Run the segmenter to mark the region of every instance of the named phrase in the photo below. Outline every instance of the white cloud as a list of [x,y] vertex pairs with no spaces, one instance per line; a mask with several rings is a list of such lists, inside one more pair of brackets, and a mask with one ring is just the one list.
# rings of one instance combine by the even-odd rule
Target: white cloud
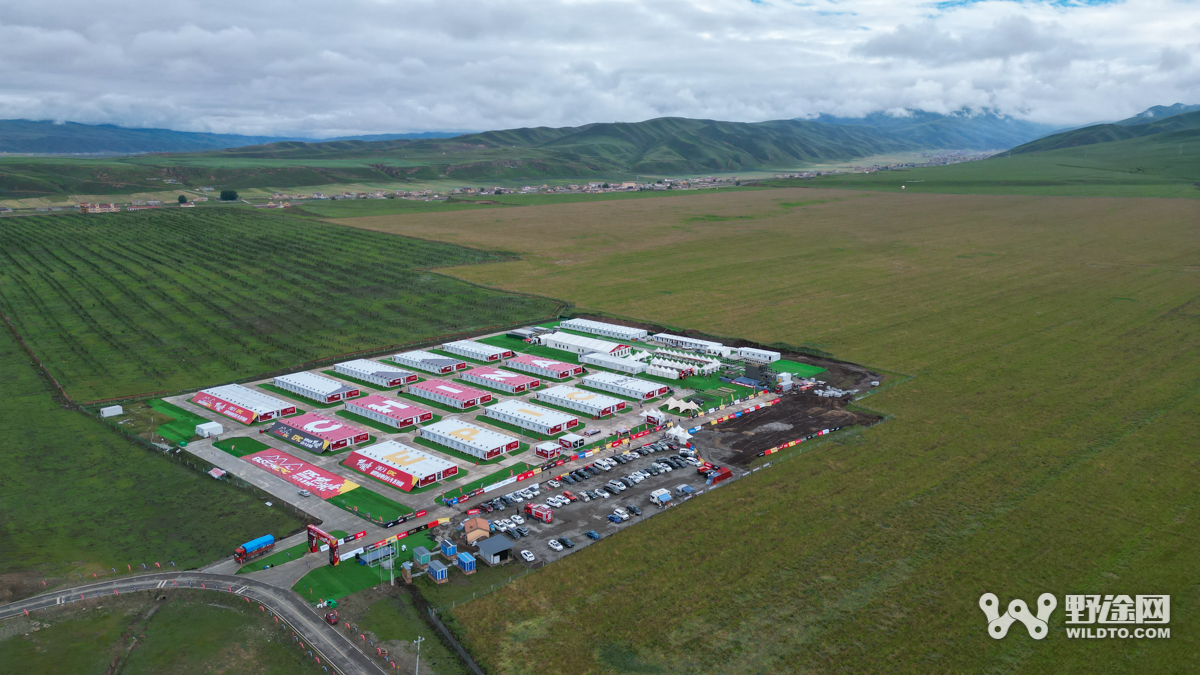
[[221,132],[321,136],[404,131],[482,129],[636,120],[671,115],[745,121],[916,108],[942,112],[984,106],[1038,121],[1067,124],[1124,117],[1156,104],[1199,101],[1200,63],[1191,57],[1200,28],[1200,5],[1182,0],[1148,0],[1093,4],[988,0],[951,5],[907,0],[813,0],[804,4],[723,0],[641,2],[553,0],[523,3],[486,0],[455,2],[370,0],[146,3],[117,0],[90,2],[0,0],[0,118],[62,119]]

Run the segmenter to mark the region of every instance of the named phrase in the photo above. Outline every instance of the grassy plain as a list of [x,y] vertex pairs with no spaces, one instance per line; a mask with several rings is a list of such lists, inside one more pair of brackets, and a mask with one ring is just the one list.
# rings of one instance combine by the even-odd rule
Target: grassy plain
[[[167,591],[168,601],[155,601],[143,593],[110,600],[84,610],[40,612],[33,618],[51,625],[32,631],[32,625],[16,626],[21,632],[0,640],[0,674],[41,675],[55,673],[176,673],[183,675],[209,673],[281,675],[293,673],[322,673],[321,669],[290,641],[290,631],[280,628],[258,611],[257,606],[241,606],[213,593]],[[11,622],[31,623],[22,617]]]
[[[1182,200],[940,195],[795,189],[709,196],[346,221],[384,231],[521,251],[522,261],[456,269],[464,279],[530,292],[548,291],[589,308],[765,342],[803,345],[915,377],[862,402],[896,418],[857,434],[805,448],[806,452],[616,535],[452,612],[473,652],[494,672],[934,672],[1182,672],[1195,660],[1200,619],[1190,610],[1172,613],[1172,640],[1065,640],[1062,603],[1065,593],[1170,593],[1175,607],[1200,603],[1191,563],[1200,551],[1191,521],[1200,502],[1200,426],[1200,201]],[[1030,602],[1046,590],[1060,598],[1048,639],[1035,643],[1017,627],[1003,640],[990,639],[977,601],[985,591]]]
[[282,510],[265,506],[253,496],[128,442],[117,432],[84,414],[63,409],[53,398],[7,330],[0,330],[0,379],[4,384],[0,405],[0,438],[4,438],[0,461],[0,545],[0,602],[42,591],[42,578],[60,584],[67,575],[128,571],[126,566],[173,561],[181,568],[195,567],[230,554],[238,544],[269,532],[280,538],[302,527],[302,522]]
[[150,212],[94,216],[66,215],[6,219],[0,223],[0,307],[72,396],[82,401],[216,384],[317,359],[548,315],[556,305],[550,301],[493,292],[427,272],[424,268],[501,259],[495,253],[360,232],[313,221],[251,211],[214,209],[191,212]]

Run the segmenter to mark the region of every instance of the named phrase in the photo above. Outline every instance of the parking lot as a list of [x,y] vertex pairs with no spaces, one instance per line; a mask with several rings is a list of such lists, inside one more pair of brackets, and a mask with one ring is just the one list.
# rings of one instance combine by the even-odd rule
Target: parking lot
[[[668,456],[678,456],[677,452],[666,450],[642,456],[634,450],[616,453],[635,458],[574,485],[565,484],[553,489],[547,480],[536,484],[541,493],[533,498],[533,503],[544,504],[549,497],[568,491],[579,497],[578,501],[553,509],[553,522],[545,524],[525,514],[524,507],[527,501],[489,513],[480,513],[479,517],[495,521],[518,514],[524,518],[523,525],[531,535],[514,540],[513,558],[522,565],[538,565],[551,562],[594,542],[585,533],[592,530],[602,538],[638,523],[672,506],[660,507],[651,502],[650,494],[659,488],[671,491],[670,504],[680,504],[685,498],[675,493],[678,485],[689,485],[697,494],[706,491],[705,478],[691,465],[652,476],[616,495],[584,501],[582,493],[586,490],[594,493],[607,482],[646,468]],[[618,507],[624,507],[630,518],[617,524],[606,519]],[[592,457],[586,462],[576,462],[558,467],[557,472],[565,473],[590,464],[598,458]],[[561,538],[570,539],[575,547],[556,551],[548,543]],[[521,550],[529,550],[536,557],[532,563],[521,559]],[[487,499],[480,498],[471,508],[500,495],[487,495]],[[640,515],[628,508],[630,504],[641,511]],[[491,536],[510,536],[497,532]],[[531,485],[521,484],[523,490]]]

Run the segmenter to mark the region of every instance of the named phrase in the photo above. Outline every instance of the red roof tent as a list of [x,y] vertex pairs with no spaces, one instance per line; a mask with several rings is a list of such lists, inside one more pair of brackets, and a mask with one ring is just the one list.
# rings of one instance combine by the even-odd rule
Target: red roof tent
[[384,416],[397,422],[399,427],[407,426],[431,420],[433,416],[432,412],[409,403],[375,394],[345,402],[346,409],[357,414],[363,414],[363,412],[354,408],[362,408],[375,414]]
[[488,366],[479,366],[460,374],[465,380],[485,386],[496,388],[512,393],[521,393],[539,387],[541,383],[537,378],[507,371]]
[[440,399],[444,402],[463,408],[468,408],[478,404],[488,403],[492,400],[491,394],[456,383],[448,383],[444,381],[432,380],[425,380],[408,386],[406,391],[415,395],[422,395],[416,392],[427,392],[435,401]]
[[564,379],[573,375],[580,375],[583,371],[583,366],[576,364],[565,363],[553,359],[531,355],[520,355],[508,361],[508,365],[517,369],[559,379]]
[[293,418],[277,420],[276,424],[286,426],[320,438],[330,444],[328,449],[335,450],[355,444],[366,442],[369,438],[369,433],[345,422],[332,420],[315,413],[307,413]]

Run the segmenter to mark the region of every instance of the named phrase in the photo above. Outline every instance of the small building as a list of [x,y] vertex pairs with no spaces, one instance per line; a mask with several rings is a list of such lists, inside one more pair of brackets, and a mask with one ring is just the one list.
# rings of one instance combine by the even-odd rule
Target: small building
[[350,453],[341,463],[345,467],[353,469],[407,492],[449,478],[458,474],[458,466],[454,463],[393,440],[387,440],[371,446],[358,449]]
[[632,341],[644,339],[648,334],[647,330],[584,319],[576,318],[560,322],[559,327],[564,329],[593,334],[624,341]]
[[201,390],[190,401],[195,404],[245,424],[267,421],[296,413],[295,405],[269,395],[261,391],[235,384],[230,384]]
[[413,549],[412,560],[414,564],[424,567],[429,565],[431,561],[431,552],[423,546],[418,546]]
[[107,418],[117,416],[124,414],[122,406],[118,405],[103,407],[98,411],[101,418]]
[[578,358],[581,363],[632,375],[644,373],[648,367],[645,363],[628,358],[615,357],[600,353],[581,354]]
[[452,357],[424,351],[417,350],[397,354],[390,357],[394,362],[426,372],[438,374],[448,374],[460,370],[468,369],[468,363]]
[[490,402],[492,398],[491,394],[483,391],[455,383],[448,383],[438,380],[427,380],[410,385],[405,389],[406,393],[439,403],[459,410],[463,410]]
[[608,392],[641,400],[648,400],[667,393],[670,388],[665,385],[635,378],[606,372],[599,372],[584,377],[581,382],[581,386]]
[[519,355],[506,362],[508,368],[537,375],[542,377],[563,380],[575,375],[582,375],[583,367],[576,364],[571,364],[544,357],[529,355]]
[[481,366],[468,370],[460,375],[464,381],[504,391],[510,394],[520,394],[541,386],[540,380],[531,376],[506,371],[488,366]]
[[539,401],[577,411],[595,417],[602,417],[624,409],[628,403],[619,399],[565,385],[559,385],[537,393],[534,398]]
[[195,429],[195,434],[204,438],[208,438],[214,436],[218,436],[224,432],[223,426],[219,423],[210,421],[197,425]]
[[432,420],[433,413],[428,410],[406,402],[375,394],[345,402],[346,411],[399,429]]
[[556,332],[539,337],[539,342],[548,347],[576,354],[584,354],[596,352],[618,357],[629,356],[631,349],[630,345],[605,341],[570,333]]
[[462,572],[469,575],[475,573],[476,569],[476,558],[467,552],[459,552],[456,557],[456,563]]
[[482,560],[490,566],[494,566],[502,564],[512,559],[511,552],[515,545],[508,537],[499,536],[497,537],[490,537],[479,542],[477,547],[478,551],[478,558]]
[[432,560],[429,562],[428,569],[430,578],[436,583],[440,584],[448,582],[448,567],[441,562],[436,560]]
[[445,557],[449,559],[455,557],[457,554],[457,545],[448,539],[442,539],[439,543],[440,552]]
[[662,346],[678,348],[728,357],[734,352],[733,348],[727,347],[721,343],[665,333],[658,333],[650,337],[651,341]]
[[357,359],[334,365],[334,370],[343,375],[384,387],[394,387],[417,381],[419,377],[414,373],[372,360],[364,359]]
[[586,441],[584,437],[577,434],[570,433],[564,435],[557,440],[562,448],[570,450],[582,448]]
[[487,417],[537,433],[547,435],[554,435],[575,427],[579,424],[578,417],[573,415],[535,405],[521,400],[510,399],[485,409],[483,414]]
[[507,349],[469,340],[461,340],[443,344],[441,349],[456,355],[484,362],[496,362],[514,355],[512,350]]
[[120,211],[120,207],[114,203],[97,203],[93,204],[89,203],[82,203],[78,205],[80,213],[87,214],[110,213],[116,213]]
[[360,392],[357,387],[346,385],[333,379],[305,371],[297,373],[275,377],[273,381],[274,386],[307,398],[324,403],[333,403],[358,396]]
[[737,350],[740,358],[746,361],[754,363],[769,363],[777,361],[781,358],[781,352],[746,347],[742,347]]
[[538,458],[546,460],[553,459],[561,454],[562,447],[558,442],[552,441],[537,444],[534,448],[535,454]]
[[491,535],[490,526],[487,520],[479,517],[474,517],[464,521],[463,526],[464,536],[468,544],[473,545],[478,541]]
[[454,419],[444,419],[436,423],[419,429],[416,434],[425,440],[451,448],[482,460],[491,459],[505,452],[516,450],[520,444],[519,440],[503,434],[485,429],[470,423]]
[[659,426],[664,424],[668,421],[668,417],[666,413],[660,410],[645,410],[638,414],[644,419],[646,424],[653,426]]
[[367,431],[358,428],[346,422],[330,419],[315,413],[308,413],[295,417],[276,420],[267,433],[318,453],[330,450],[337,450],[368,441],[370,437]]

